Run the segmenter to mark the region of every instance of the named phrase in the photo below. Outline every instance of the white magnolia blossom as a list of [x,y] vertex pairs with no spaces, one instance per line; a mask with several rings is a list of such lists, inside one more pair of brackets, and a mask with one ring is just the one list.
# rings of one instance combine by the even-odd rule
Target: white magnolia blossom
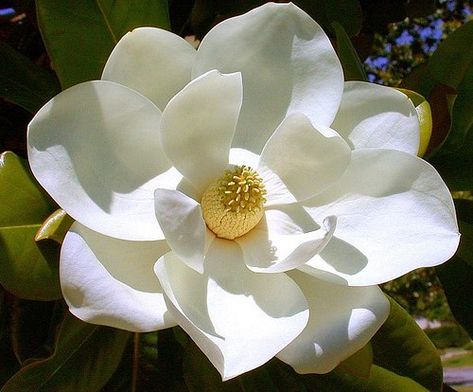
[[59,205],[76,220],[61,245],[60,274],[62,290],[71,312],[84,321],[141,332],[181,325],[221,373],[226,380],[254,368],[276,356],[302,373],[325,373],[364,346],[382,324],[390,311],[388,302],[377,285],[419,267],[438,265],[455,252],[459,236],[451,194],[434,168],[416,156],[419,142],[419,126],[414,106],[406,96],[394,89],[361,82],[344,82],[342,69],[329,40],[318,24],[293,4],[268,4],[216,25],[202,41],[197,51],[177,35],[155,28],[139,28],[125,35],[113,50],[100,80],[83,83],[61,92],[40,110],[29,126],[28,140],[29,158],[34,175]]

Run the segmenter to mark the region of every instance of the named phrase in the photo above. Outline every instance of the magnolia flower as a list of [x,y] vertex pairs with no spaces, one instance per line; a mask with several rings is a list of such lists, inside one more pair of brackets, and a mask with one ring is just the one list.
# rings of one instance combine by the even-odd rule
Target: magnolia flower
[[447,260],[457,248],[459,237],[451,195],[434,168],[416,156],[419,142],[419,126],[414,107],[406,96],[393,89],[360,82],[343,82],[342,69],[329,40],[318,24],[293,4],[267,4],[244,15],[227,20],[214,27],[202,41],[197,51],[180,37],[156,28],[139,28],[124,36],[111,53],[100,81],[85,82],[62,92],[45,105],[29,124],[28,145],[31,169],[40,183],[75,222],[64,239],[59,263],[62,292],[71,312],[84,321],[141,332],[181,325],[226,379],[232,378],[276,356],[302,373],[325,373],[364,346],[386,319],[390,305],[377,285],[421,266],[433,266]]

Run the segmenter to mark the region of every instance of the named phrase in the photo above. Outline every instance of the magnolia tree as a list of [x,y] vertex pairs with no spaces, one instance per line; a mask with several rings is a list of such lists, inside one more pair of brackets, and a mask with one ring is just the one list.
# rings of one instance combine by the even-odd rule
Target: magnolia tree
[[[442,366],[434,346],[410,316],[377,286],[419,268],[437,266],[455,316],[471,334],[473,327],[471,316],[472,261],[469,238],[473,216],[470,200],[452,201],[451,190],[471,191],[472,55],[473,24],[469,23],[454,32],[422,67],[415,69],[401,89],[368,83],[355,46],[372,33],[377,9],[387,4],[355,1],[233,4],[217,2],[167,5],[165,1],[62,3],[50,0],[36,0],[38,23],[53,73],[5,45],[1,45],[3,73],[0,83],[3,98],[32,112],[26,133],[26,154],[2,153],[0,171],[0,252],[3,317],[1,338],[3,391],[228,391],[347,391],[442,391]],[[428,2],[397,3],[404,13],[419,12]],[[182,36],[196,34],[193,45]]]

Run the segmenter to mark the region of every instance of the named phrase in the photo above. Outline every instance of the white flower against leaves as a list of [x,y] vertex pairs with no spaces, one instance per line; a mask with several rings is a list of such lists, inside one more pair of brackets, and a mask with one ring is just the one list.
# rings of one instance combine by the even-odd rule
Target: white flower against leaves
[[429,164],[415,156],[419,142],[419,126],[414,107],[406,96],[393,89],[361,82],[343,82],[343,71],[327,36],[309,16],[292,4],[267,4],[244,15],[227,20],[214,27],[202,41],[197,51],[179,36],[156,28],[139,28],[124,36],[111,54],[100,81],[85,82],[62,92],[45,105],[30,123],[28,137],[29,159],[34,175],[59,205],[76,220],[62,244],[60,265],[61,287],[71,312],[84,321],[141,332],[181,325],[227,380],[256,367],[276,356],[301,372],[326,373],[369,341],[388,315],[389,304],[377,285],[419,267],[436,265],[448,259],[456,249],[459,238],[452,199],[443,181]]

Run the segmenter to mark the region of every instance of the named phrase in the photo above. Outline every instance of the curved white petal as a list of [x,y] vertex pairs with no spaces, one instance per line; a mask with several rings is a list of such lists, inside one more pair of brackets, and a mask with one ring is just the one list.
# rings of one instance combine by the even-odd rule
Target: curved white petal
[[215,239],[210,248],[205,261],[205,273],[201,275],[186,266],[171,253],[162,257],[154,267],[165,293],[165,298],[171,312],[180,325],[192,338],[226,380],[257,367],[268,361],[298,335],[306,325],[308,317],[307,303],[298,286],[285,274],[254,274],[245,267],[238,247],[234,242],[219,239]]
[[94,230],[108,236],[130,240],[154,240],[164,238],[154,215],[154,190],[158,187],[174,189],[182,178],[176,170],[172,169],[160,146],[158,129],[161,118],[160,110],[145,97],[128,88],[112,82],[95,81],[80,84],[64,91],[48,102],[35,116],[28,126],[28,152],[31,169],[39,182],[62,208],[76,220]]
[[94,324],[105,325],[136,332],[148,332],[176,325],[165,304],[161,287],[153,272],[153,267],[157,259],[169,250],[165,241],[130,242],[107,237],[90,230],[76,222],[66,235],[61,249],[60,264],[60,276],[62,292],[71,312],[82,320]]
[[406,95],[393,88],[365,82],[346,81],[342,99],[339,110],[331,127],[340,133],[354,149],[363,148],[378,148],[400,150],[416,156],[420,140],[419,123],[414,105]]
[[145,27],[135,29],[122,37],[111,53],[103,70],[102,79],[117,82],[137,91],[149,98],[162,110],[173,96],[191,80],[191,71],[196,51],[189,43],[177,35],[158,28]]
[[377,286],[365,287],[349,287],[328,283],[297,271],[288,273],[303,291],[309,303],[310,315],[309,321],[303,332],[283,350],[276,357],[292,366],[299,373],[326,373],[332,370],[341,362],[365,346],[384,322],[389,314],[390,309],[389,302]]
[[242,101],[241,75],[237,73],[226,75],[221,74],[217,71],[212,71],[192,81],[169,102],[164,111],[161,126],[161,138],[164,150],[174,165],[199,191],[203,191],[211,182],[221,176],[228,163],[229,151]]
[[306,272],[325,278],[340,277],[347,281],[349,285],[369,285],[378,284],[398,277],[417,268],[437,265],[449,259],[457,249],[459,238],[453,202],[450,193],[440,177],[433,167],[419,158],[403,152],[392,150],[354,150],[351,164],[339,182],[332,188],[307,202],[307,210],[316,221],[328,215],[337,215],[337,228],[329,244],[316,256],[301,268]]
[[300,266],[313,257],[324,248],[331,238],[334,232],[336,225],[336,217],[332,216],[324,219],[322,227],[307,232],[301,231],[300,227],[295,228],[294,232],[286,234],[288,227],[295,225],[294,221],[282,211],[274,210],[268,210],[265,215],[266,219],[244,236],[234,239],[240,246],[244,256],[244,260],[249,269],[255,272],[277,273],[291,270]]
[[294,113],[286,118],[271,136],[263,149],[261,156],[261,162],[279,177],[299,202],[321,192],[330,186],[342,175],[349,163],[351,154],[351,150],[344,140],[335,132],[327,127],[321,126],[314,127],[306,116],[301,113]]
[[193,73],[193,78],[211,69],[217,69],[223,72],[241,72],[243,76],[244,99],[233,147],[243,147],[256,153],[260,153],[266,141],[286,115],[295,112],[304,112],[314,123],[329,126],[335,117],[340,101],[343,89],[343,73],[340,63],[328,38],[319,25],[315,22],[303,11],[293,4],[280,4],[268,3],[243,15],[228,19],[214,27],[204,38],[199,46]]
[[204,257],[207,243],[211,242],[215,236],[207,228],[202,215],[202,211],[199,203],[179,191],[157,189],[155,193],[156,205],[156,217],[165,235],[166,240],[174,253],[186,264],[200,273],[203,273],[204,265]]

